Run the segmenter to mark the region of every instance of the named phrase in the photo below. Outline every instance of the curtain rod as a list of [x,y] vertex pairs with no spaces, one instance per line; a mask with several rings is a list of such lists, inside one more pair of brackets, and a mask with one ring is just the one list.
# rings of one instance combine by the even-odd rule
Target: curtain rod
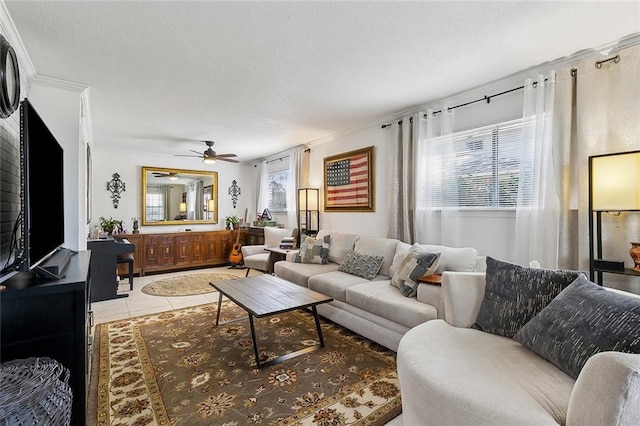
[[[289,157],[289,154],[288,154],[281,156],[281,157],[266,161],[267,164],[278,161],[282,161],[285,158]],[[312,150],[309,148],[307,148],[303,151],[305,152],[309,152]],[[257,167],[257,164],[254,164],[254,167]]]
[[[507,94],[519,90],[524,89],[524,85],[488,96],[486,95],[482,98],[471,101],[450,107],[447,108],[447,111],[451,111],[455,109],[473,104],[479,102],[486,101],[487,104],[489,104],[492,98]],[[383,129],[392,125],[392,123],[380,125]],[[432,116],[435,116],[437,114],[442,113],[442,110],[432,112]],[[533,81],[533,87],[537,87],[537,81]],[[428,114],[424,113],[423,118],[427,118]],[[402,124],[402,120],[398,120],[398,124]],[[572,70],[572,75],[574,75],[574,70]],[[546,82],[549,79],[545,79]]]
[[[479,102],[484,101],[490,103],[491,98],[497,97],[506,94],[519,90],[523,89],[525,86],[521,86],[508,90],[492,95],[488,96],[486,95],[482,98],[478,99],[451,107],[447,108],[448,112],[452,110]],[[595,66],[597,69],[601,69],[603,64],[612,61],[616,64],[620,62],[621,59],[619,54],[607,59],[595,61]],[[577,75],[577,69],[572,67],[571,72],[571,76],[574,77]],[[392,125],[392,123],[380,125],[383,129]],[[433,117],[434,116],[439,113],[442,113],[442,110],[437,111],[432,112]],[[533,86],[536,88],[537,82],[533,82]],[[424,118],[428,118],[428,114],[424,114]],[[396,123],[402,124],[402,120],[400,120]],[[549,79],[545,79],[546,82]]]

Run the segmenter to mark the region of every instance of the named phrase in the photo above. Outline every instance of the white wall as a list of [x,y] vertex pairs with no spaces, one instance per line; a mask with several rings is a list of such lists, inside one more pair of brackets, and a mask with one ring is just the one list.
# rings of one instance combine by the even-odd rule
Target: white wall
[[[338,232],[351,233],[373,236],[386,237],[388,217],[388,194],[386,182],[388,181],[389,169],[388,159],[390,155],[389,144],[390,132],[380,128],[381,123],[363,128],[343,133],[330,138],[326,138],[311,145],[309,187],[320,188],[321,207],[320,218],[320,228]],[[350,151],[369,146],[374,146],[375,211],[371,212],[324,212],[323,159],[325,157]]]
[[[86,250],[86,220],[79,215],[85,212],[85,187],[84,181],[85,171],[83,167],[85,152],[80,136],[80,100],[81,92],[87,88],[84,86],[52,79],[37,77],[32,82],[29,92],[29,99],[47,126],[64,150],[64,180],[65,240],[64,247],[73,250]],[[46,170],[41,170],[42,184],[46,185]]]
[[[109,150],[101,150],[94,147],[92,170],[92,216],[91,227],[98,224],[101,216],[122,220],[126,230],[132,231],[134,217],[142,218],[142,166],[170,168],[218,172],[218,224],[189,224],[140,226],[140,233],[180,232],[188,228],[194,231],[225,230],[224,217],[236,214],[240,219],[244,217],[245,208],[249,208],[248,220],[251,219],[252,207],[255,203],[255,184],[254,169],[251,165],[239,163],[227,163],[219,161],[212,165],[206,165],[196,158],[183,158],[150,153],[132,152],[123,153]],[[126,186],[119,202],[118,208],[114,208],[110,193],[105,186],[112,178],[114,173],[118,173]],[[228,190],[235,178],[241,191],[235,210]]]

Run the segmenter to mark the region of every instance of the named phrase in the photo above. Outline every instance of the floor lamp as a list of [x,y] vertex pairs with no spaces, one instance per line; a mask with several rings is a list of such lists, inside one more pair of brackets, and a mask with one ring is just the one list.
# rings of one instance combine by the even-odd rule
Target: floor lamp
[[316,235],[319,229],[319,189],[315,188],[298,188],[298,229],[300,235]]
[[640,275],[638,271],[628,268],[624,269],[624,262],[609,261],[602,259],[603,254],[602,243],[602,212],[640,211],[640,151],[625,152],[593,156],[589,157],[589,240],[590,274],[591,280],[601,284],[603,272],[615,273],[627,275]]

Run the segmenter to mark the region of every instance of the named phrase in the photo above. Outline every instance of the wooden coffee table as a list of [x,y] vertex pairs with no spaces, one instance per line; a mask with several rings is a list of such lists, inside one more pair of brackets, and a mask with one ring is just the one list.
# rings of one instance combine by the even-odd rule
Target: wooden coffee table
[[[334,299],[325,295],[295,284],[273,275],[265,274],[256,276],[221,281],[211,282],[210,285],[219,291],[218,308],[216,318],[216,326],[222,325],[246,319],[240,318],[220,323],[220,314],[223,295],[227,297],[248,313],[256,363],[259,368],[266,367],[315,350],[325,347],[316,305],[329,302]],[[265,363],[260,362],[254,323],[254,319],[299,309],[305,309],[311,308],[315,322],[320,344],[312,346],[280,356]]]

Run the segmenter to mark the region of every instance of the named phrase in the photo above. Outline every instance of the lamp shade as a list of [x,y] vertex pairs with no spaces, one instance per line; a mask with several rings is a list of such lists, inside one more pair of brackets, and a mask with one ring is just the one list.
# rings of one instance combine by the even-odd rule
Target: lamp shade
[[640,151],[610,155],[596,156],[591,157],[591,173],[592,207],[593,211],[611,211],[640,210]]
[[179,202],[179,211],[182,212],[186,212],[187,210],[187,206],[185,202],[181,202],[180,204]]
[[302,211],[311,210],[319,210],[319,190],[316,188],[299,188],[298,191],[298,209]]
[[209,212],[213,212],[215,208],[215,204],[213,199],[209,199],[207,202],[207,209]]

